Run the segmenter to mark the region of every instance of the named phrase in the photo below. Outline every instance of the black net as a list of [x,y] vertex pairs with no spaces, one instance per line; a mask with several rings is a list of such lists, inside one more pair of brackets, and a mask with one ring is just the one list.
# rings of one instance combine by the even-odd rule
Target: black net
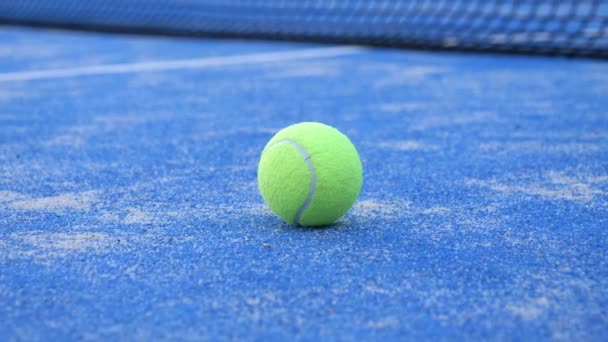
[[565,1],[533,0],[489,1],[471,0],[449,1],[409,1],[283,0],[174,0],[22,0],[0,2],[0,22],[10,24],[30,24],[134,32],[210,36],[304,40],[357,44],[368,44],[439,49],[473,50],[608,57],[608,2],[596,0]]

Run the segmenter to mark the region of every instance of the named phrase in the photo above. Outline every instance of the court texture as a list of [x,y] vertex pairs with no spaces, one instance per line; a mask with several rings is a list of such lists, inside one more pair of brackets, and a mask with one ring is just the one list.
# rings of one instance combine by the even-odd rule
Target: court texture
[[[0,341],[123,340],[381,341],[404,340],[606,341],[608,330],[608,4],[603,1],[520,0],[516,1],[431,1],[94,0],[0,1]],[[335,224],[319,229],[284,224],[264,203],[257,186],[257,163],[265,144],[281,128],[303,121],[324,122],[347,134],[361,155],[364,176],[362,191],[353,208]]]

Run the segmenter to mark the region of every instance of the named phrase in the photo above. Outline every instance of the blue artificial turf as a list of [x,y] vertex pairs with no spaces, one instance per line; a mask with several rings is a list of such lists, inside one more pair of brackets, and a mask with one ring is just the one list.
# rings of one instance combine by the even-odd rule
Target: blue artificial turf
[[[315,340],[410,339],[602,340],[608,336],[608,63],[593,60],[360,49],[332,57],[200,68],[17,80],[17,72],[51,70],[99,65],[236,56],[333,48],[321,45],[122,36],[3,27],[0,31],[0,108],[0,340],[159,339]],[[340,222],[326,229],[308,229],[285,225],[265,207],[256,186],[257,159],[264,145],[279,128],[301,121],[321,121],[344,131],[358,148],[364,165],[364,186],[358,203]]]

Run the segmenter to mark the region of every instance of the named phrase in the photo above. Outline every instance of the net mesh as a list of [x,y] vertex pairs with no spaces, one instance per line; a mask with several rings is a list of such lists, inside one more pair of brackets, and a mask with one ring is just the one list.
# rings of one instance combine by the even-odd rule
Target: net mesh
[[45,25],[118,31],[172,34],[306,40],[442,49],[477,50],[604,57],[608,58],[608,2],[597,0],[514,0],[508,1],[486,0],[423,1],[305,0],[55,0],[30,0],[10,1],[0,1],[0,23]]

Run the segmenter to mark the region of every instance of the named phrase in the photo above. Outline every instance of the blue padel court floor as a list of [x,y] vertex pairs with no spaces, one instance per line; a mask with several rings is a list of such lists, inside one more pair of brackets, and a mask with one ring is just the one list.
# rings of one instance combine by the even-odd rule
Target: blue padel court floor
[[[608,63],[596,60],[485,54],[430,52],[348,46],[122,35],[4,27],[0,29],[0,339],[5,341],[68,340],[385,340],[404,339],[604,340],[608,334]],[[319,230],[286,225],[266,207],[256,185],[257,160],[265,144],[278,129],[302,121],[320,121],[347,133],[361,154],[365,181],[357,204],[336,224]]]

